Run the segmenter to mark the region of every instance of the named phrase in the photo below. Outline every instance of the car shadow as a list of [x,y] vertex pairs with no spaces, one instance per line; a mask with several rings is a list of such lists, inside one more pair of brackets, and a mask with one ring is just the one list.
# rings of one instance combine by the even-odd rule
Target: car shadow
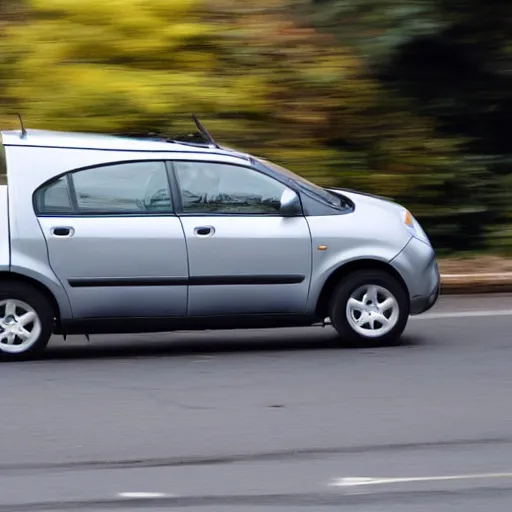
[[290,352],[328,350],[389,350],[420,345],[422,340],[406,334],[397,345],[386,347],[367,347],[363,349],[343,346],[334,331],[329,328],[307,328],[305,329],[277,329],[261,331],[212,331],[205,333],[193,333],[187,332],[129,335],[109,335],[93,336],[89,343],[82,337],[75,337],[67,342],[55,338],[39,360],[84,359],[119,358],[166,356],[170,357],[232,353]]

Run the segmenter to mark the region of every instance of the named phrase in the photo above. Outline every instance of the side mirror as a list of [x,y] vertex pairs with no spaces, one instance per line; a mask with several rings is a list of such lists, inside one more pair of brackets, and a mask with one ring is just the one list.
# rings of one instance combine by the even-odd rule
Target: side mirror
[[298,216],[302,214],[302,210],[300,201],[299,197],[296,192],[292,190],[287,188],[283,193],[281,197],[280,204],[280,208],[279,212],[285,217],[289,217]]

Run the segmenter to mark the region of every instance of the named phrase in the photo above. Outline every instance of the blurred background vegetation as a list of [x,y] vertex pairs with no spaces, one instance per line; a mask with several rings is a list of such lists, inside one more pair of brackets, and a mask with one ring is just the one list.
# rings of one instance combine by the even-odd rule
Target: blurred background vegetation
[[196,112],[219,142],[264,156],[321,184],[347,187],[389,196],[409,207],[424,225],[440,253],[483,252],[512,253],[512,137],[509,124],[512,114],[512,2],[501,0],[0,0],[0,126],[14,127],[13,113],[22,111],[27,127],[121,133],[148,131],[174,134],[190,130],[190,112]]

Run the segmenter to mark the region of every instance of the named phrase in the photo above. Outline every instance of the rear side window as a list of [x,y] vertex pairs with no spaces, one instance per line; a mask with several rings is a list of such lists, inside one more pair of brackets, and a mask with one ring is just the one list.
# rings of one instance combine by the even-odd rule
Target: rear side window
[[155,214],[172,212],[172,204],[169,184],[165,162],[132,162],[108,165],[75,171],[51,181],[37,191],[35,197],[35,204],[38,214],[45,215],[57,215],[65,213],[77,215]]
[[72,174],[72,178],[76,195],[78,210],[83,213],[114,213],[167,212],[171,211],[171,202],[166,168],[164,162],[137,162],[83,170]]
[[67,178],[64,176],[53,181],[38,192],[37,197],[37,208],[39,212],[51,214],[69,213],[73,213],[73,205],[71,199]]

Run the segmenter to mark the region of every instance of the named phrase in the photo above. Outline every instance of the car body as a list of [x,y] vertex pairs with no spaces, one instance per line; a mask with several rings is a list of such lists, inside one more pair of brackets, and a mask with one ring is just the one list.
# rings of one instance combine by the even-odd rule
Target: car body
[[[50,334],[83,334],[201,329],[276,327],[323,324],[328,317],[343,337],[353,343],[386,342],[399,338],[409,315],[423,313],[435,303],[439,292],[439,274],[434,251],[422,228],[406,209],[390,200],[341,189],[326,190],[270,162],[210,143],[198,144],[154,139],[30,130],[2,132],[5,183],[0,186],[0,353],[12,358],[33,356],[45,347]],[[378,309],[379,299],[398,306],[388,321]],[[355,286],[368,286],[359,299],[354,299]],[[362,316],[369,319],[365,328],[361,328]]]

